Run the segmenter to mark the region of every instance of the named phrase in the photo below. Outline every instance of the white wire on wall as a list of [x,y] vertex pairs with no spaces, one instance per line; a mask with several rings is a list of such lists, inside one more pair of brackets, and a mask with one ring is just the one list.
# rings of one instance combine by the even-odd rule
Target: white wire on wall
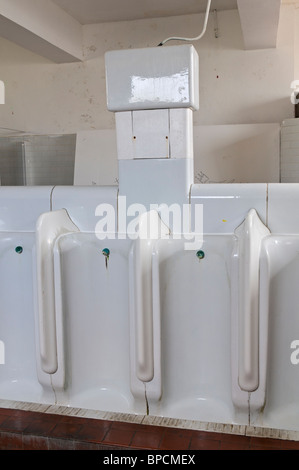
[[211,4],[211,0],[208,0],[207,5],[205,16],[203,29],[199,36],[193,38],[175,37],[170,37],[162,41],[158,46],[162,46],[167,42],[171,40],[187,41],[189,42],[196,41],[202,38],[206,31],[208,20],[210,9]]

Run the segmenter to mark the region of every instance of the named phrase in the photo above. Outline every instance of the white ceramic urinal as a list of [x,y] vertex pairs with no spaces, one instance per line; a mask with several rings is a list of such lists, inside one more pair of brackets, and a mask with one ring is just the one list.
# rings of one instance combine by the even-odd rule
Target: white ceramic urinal
[[130,301],[131,361],[131,392],[137,398],[145,396],[145,390],[148,399],[159,399],[161,395],[161,357],[160,308],[158,280],[152,277],[152,260],[155,243],[158,239],[169,236],[169,230],[162,221],[158,213],[152,210],[139,216],[139,229],[138,236],[134,242],[130,256]]
[[259,306],[260,300],[260,261],[261,245],[263,238],[270,234],[268,228],[263,224],[255,210],[251,209],[243,222],[235,231],[238,242],[237,250],[234,254],[233,267],[232,299],[236,299],[232,310],[232,385],[233,401],[235,405],[241,408],[248,409],[250,392],[250,405],[256,408],[263,407],[265,399],[266,371],[265,363],[268,337],[265,319],[261,315]]
[[59,236],[66,233],[79,231],[75,224],[71,220],[66,210],[62,209],[57,211],[43,213],[38,219],[36,227],[36,263],[37,289],[38,325],[40,362],[42,371],[47,374],[56,374],[58,367],[58,343],[62,340],[57,338],[57,326],[61,324],[61,319],[57,320],[55,304],[55,285],[54,262],[54,245]]

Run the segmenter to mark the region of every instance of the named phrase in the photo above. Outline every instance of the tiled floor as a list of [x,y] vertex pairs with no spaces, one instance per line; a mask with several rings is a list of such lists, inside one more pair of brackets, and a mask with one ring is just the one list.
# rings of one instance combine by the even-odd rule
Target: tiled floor
[[175,428],[84,418],[12,409],[0,408],[0,450],[129,450],[264,450],[299,450],[299,442],[295,441],[265,438],[190,430]]

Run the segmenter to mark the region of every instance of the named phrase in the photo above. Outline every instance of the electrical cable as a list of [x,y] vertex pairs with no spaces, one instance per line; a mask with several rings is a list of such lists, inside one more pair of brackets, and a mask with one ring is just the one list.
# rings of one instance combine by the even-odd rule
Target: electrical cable
[[192,38],[174,37],[170,37],[158,44],[158,46],[162,46],[167,42],[171,40],[188,41],[193,42],[191,41],[196,41],[202,38],[206,31],[208,20],[211,3],[211,0],[208,0],[207,5],[205,16],[203,29],[199,36]]

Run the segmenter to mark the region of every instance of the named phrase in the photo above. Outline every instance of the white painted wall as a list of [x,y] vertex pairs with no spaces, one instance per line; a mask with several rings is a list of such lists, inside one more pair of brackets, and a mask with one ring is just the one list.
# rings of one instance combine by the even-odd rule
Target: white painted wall
[[[268,124],[248,124],[205,126],[194,126],[194,182],[203,184],[212,183],[244,183],[279,182],[280,176],[280,151],[280,124],[272,123]],[[116,134],[114,130],[107,129],[95,131],[82,131],[77,134],[76,159],[74,181],[74,185],[117,185],[118,177]]]
[[[204,15],[186,15],[186,16],[90,25],[84,26],[84,61],[80,63],[64,64],[55,64],[8,41],[0,38],[0,78],[6,84],[6,104],[0,107],[0,127],[35,133],[54,134],[75,133],[94,130],[101,131],[115,128],[114,115],[107,111],[104,53],[109,50],[154,46],[167,37],[174,35],[183,36],[197,35],[202,27]],[[199,55],[200,79],[200,110],[194,113],[194,126],[225,126],[261,124],[279,124],[285,119],[293,117],[293,106],[290,101],[290,84],[294,79],[295,5],[283,5],[280,17],[277,48],[245,52],[243,42],[238,10],[218,12],[219,39],[215,39],[213,19],[211,15],[206,34],[202,40],[194,43]],[[265,146],[264,151],[267,164],[277,165],[277,154],[271,159],[273,148]],[[107,164],[115,166],[105,169],[107,181],[114,177],[116,162],[111,163],[106,156]],[[209,147],[209,142],[197,141],[194,153],[199,156],[202,144]],[[202,139],[215,139],[216,133],[201,132]],[[173,42],[162,47],[167,47],[179,43]],[[277,166],[271,174],[277,174]],[[215,179],[212,173],[208,178]],[[231,178],[226,174],[224,180]],[[217,179],[224,179],[218,174]]]
[[74,179],[74,184],[84,186],[118,185],[118,179],[117,149],[116,140],[116,133],[114,129],[108,129],[104,130],[83,131],[77,133]]
[[195,183],[250,183],[279,182],[280,178],[280,154],[279,150],[280,146],[280,124],[271,123],[269,124],[245,124],[229,125],[207,126],[195,126],[194,131],[195,157],[194,161]]
[[[114,116],[106,110],[106,100],[104,54],[107,50],[138,47],[155,46],[163,39],[172,35],[196,35],[202,28],[203,15],[188,15],[186,16],[90,25],[84,26],[84,49],[85,61],[81,63],[65,64],[55,64],[2,39],[0,41],[1,80],[6,82],[6,104],[1,108],[0,127],[7,127],[33,132],[50,133],[72,133],[84,130],[114,128]],[[285,118],[292,117],[293,110],[289,100],[290,92],[290,84],[294,76],[294,20],[293,5],[284,5],[282,9],[279,28],[277,49],[247,51],[243,50],[243,41],[238,11],[234,10],[219,12],[218,19],[220,37],[216,40],[213,29],[213,16],[209,21],[207,33],[202,40],[194,43],[199,54],[200,76],[200,110],[194,114],[195,124],[207,125],[281,122]],[[174,42],[162,47],[169,47]]]

